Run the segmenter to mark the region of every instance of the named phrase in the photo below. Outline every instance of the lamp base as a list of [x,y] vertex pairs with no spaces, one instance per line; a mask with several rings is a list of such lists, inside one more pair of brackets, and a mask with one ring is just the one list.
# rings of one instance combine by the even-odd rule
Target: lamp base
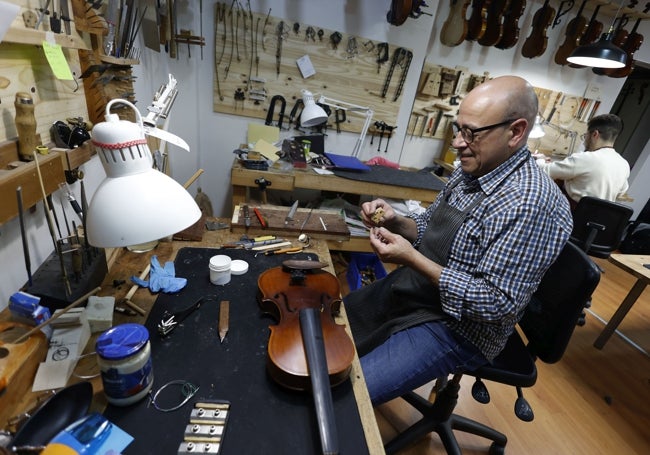
[[159,241],[158,240],[154,240],[152,241],[139,244],[126,246],[127,250],[137,253],[142,253],[147,252],[152,250],[158,245]]
[[105,250],[91,247],[89,254],[82,250],[83,264],[82,270],[77,276],[73,271],[72,254],[63,254],[63,261],[71,291],[68,295],[64,284],[60,261],[55,251],[49,256],[32,276],[32,285],[26,284],[24,288],[25,292],[41,298],[41,305],[49,308],[52,313],[57,309],[64,308],[101,284],[108,271],[106,260]]

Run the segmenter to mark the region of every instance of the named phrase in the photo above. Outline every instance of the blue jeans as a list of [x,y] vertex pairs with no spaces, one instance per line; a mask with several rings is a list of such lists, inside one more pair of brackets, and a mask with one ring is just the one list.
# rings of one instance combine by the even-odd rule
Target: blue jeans
[[475,369],[488,362],[480,351],[471,343],[463,340],[440,321],[435,321],[417,325],[394,334],[382,344],[360,358],[361,365],[373,406],[400,396],[436,378]]

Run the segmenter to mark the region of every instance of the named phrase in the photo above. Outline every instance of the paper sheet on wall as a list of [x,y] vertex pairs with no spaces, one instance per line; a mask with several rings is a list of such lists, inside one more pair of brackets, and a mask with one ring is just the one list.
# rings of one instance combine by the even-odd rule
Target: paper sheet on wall
[[55,76],[56,77],[61,80],[73,80],[73,76],[63,53],[61,46],[58,44],[53,44],[47,41],[43,41],[43,50],[50,66]]
[[279,141],[279,128],[273,126],[263,125],[256,123],[248,123],[248,135],[247,140],[248,144],[255,144],[258,140],[263,139],[269,143],[273,144]]

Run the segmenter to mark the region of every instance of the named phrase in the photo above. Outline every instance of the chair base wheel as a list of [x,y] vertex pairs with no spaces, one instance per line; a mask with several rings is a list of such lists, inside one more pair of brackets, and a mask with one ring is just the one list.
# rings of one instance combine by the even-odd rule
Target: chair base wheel
[[501,445],[496,442],[493,442],[490,446],[489,451],[489,455],[504,455],[505,453],[505,445]]

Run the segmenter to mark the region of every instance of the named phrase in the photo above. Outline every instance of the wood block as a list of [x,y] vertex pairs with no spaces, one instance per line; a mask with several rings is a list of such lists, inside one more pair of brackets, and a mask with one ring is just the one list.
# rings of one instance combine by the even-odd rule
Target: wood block
[[[22,189],[23,206],[24,210],[34,205],[42,199],[42,194],[35,163],[32,161],[15,169],[0,174],[0,194],[4,195],[2,204],[0,204],[0,224],[17,216],[18,210],[16,191],[19,185]],[[48,195],[58,189],[58,184],[65,181],[63,155],[59,153],[51,153],[38,157],[40,171],[42,175],[45,191]]]
[[30,391],[35,374],[40,362],[44,361],[47,350],[47,341],[45,335],[40,331],[31,336],[23,342],[16,344],[11,343],[33,327],[15,322],[0,322],[0,426],[4,426],[4,423],[16,413],[16,407],[25,394]]
[[[250,235],[274,235],[285,236],[290,235],[295,236],[304,233],[315,239],[323,239],[345,241],[350,239],[350,233],[344,219],[340,213],[330,210],[314,210],[309,217],[310,209],[299,208],[296,212],[293,221],[285,225],[284,221],[289,211],[289,207],[269,205],[262,205],[258,207],[268,224],[268,228],[263,228],[253,212],[254,206],[250,205],[251,226],[247,230],[244,224],[243,210],[240,206],[236,207],[231,222],[231,232],[235,232]],[[301,231],[302,225],[308,217],[307,223]],[[323,222],[327,229],[323,229]]]

